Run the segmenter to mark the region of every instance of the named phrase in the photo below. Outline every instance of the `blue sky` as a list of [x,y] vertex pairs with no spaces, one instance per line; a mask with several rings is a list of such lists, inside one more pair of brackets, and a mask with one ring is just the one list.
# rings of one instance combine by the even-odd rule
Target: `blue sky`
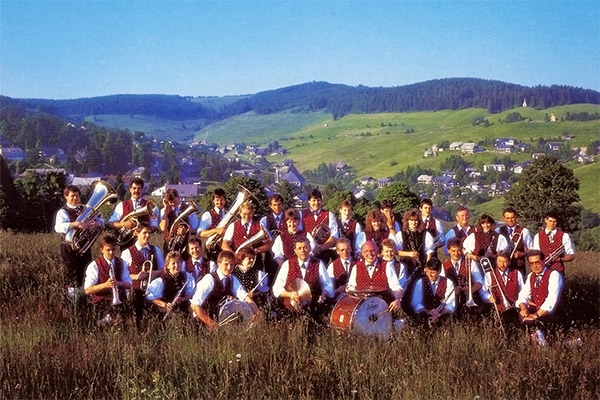
[[254,93],[314,80],[365,86],[394,86],[447,77],[473,77],[500,80],[529,86],[559,84],[600,90],[600,1],[248,1],[101,1],[97,0],[57,1],[0,0],[0,94],[9,96],[64,99],[123,93],[152,93],[200,96]]

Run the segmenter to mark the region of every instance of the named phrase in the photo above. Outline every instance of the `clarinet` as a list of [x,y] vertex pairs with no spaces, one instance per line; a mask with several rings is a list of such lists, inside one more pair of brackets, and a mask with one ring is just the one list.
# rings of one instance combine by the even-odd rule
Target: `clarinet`
[[171,302],[171,303],[173,306],[170,311],[168,309],[164,316],[162,321],[164,322],[170,315],[176,303],[179,299],[183,293],[184,289],[186,288],[187,280],[186,280],[183,285],[174,298]]

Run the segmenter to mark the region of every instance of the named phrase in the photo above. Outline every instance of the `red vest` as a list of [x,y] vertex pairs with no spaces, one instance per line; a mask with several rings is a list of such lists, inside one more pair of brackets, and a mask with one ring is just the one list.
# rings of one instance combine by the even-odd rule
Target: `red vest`
[[487,255],[489,250],[489,254],[497,254],[496,247],[497,249],[498,234],[493,231],[491,233],[487,234],[483,232],[475,231],[475,239],[474,254],[481,257]]
[[387,227],[384,227],[382,230],[376,231],[365,230],[365,234],[366,240],[367,241],[371,240],[375,242],[380,250],[381,248],[381,242],[389,237],[390,233]]
[[306,231],[297,231],[295,235],[290,234],[287,229],[281,232],[280,236],[282,243],[282,247],[285,260],[289,260],[295,257],[294,246],[297,239],[306,237]]
[[[133,200],[131,199],[127,199],[129,200],[123,201],[122,206],[123,210],[122,213],[122,217],[124,217],[131,213],[133,210],[134,212],[133,204]],[[139,208],[145,207],[147,202],[146,199],[141,199],[140,202],[138,209]],[[149,216],[143,216],[148,220],[149,220]],[[147,222],[146,220],[143,221]],[[139,216],[138,219],[139,221]]]
[[443,264],[443,267],[445,272],[445,276],[452,281],[455,286],[463,286],[467,284],[468,280],[466,261],[464,257],[460,260],[459,271],[458,275],[452,263],[451,259],[447,259]]
[[[272,212],[269,212],[266,216],[266,227],[269,232],[270,233],[276,230],[279,230],[279,232],[284,232],[282,231],[287,230],[287,225],[283,213],[280,218],[279,224],[277,224]],[[273,239],[275,238],[274,236]]]
[[[562,242],[564,231],[557,230],[553,238],[553,242],[551,243],[548,236],[544,230],[540,230],[538,237],[540,250],[545,258],[560,247],[562,246]],[[548,267],[562,273],[564,270],[564,262],[556,261],[547,266]]]
[[307,282],[311,290],[313,301],[316,301],[321,295],[322,291],[322,287],[319,275],[319,267],[320,263],[318,259],[313,258],[309,258],[306,273],[304,279],[302,276],[299,260],[296,256],[287,261],[289,267],[285,285],[287,291],[294,279],[300,278]]
[[207,229],[212,229],[216,228],[220,221],[221,221],[221,217],[219,212],[218,214],[214,209],[209,210],[209,213],[211,217],[211,224],[209,228]]
[[260,231],[260,222],[256,219],[252,219],[249,233],[247,233],[241,221],[242,220],[237,220],[234,224],[233,236],[232,241],[232,246],[231,246],[234,250],[238,250],[240,245],[241,245],[249,238]]
[[[109,279],[109,266],[105,259],[101,256],[95,260],[98,270],[98,280],[96,284],[101,284],[105,282]],[[102,290],[99,292],[92,294],[92,301],[95,305],[101,302],[113,302],[113,292],[111,288],[107,288]],[[116,280],[120,280],[121,275],[122,271],[122,263],[120,258],[115,257],[115,266],[114,271]],[[124,290],[119,288],[119,296],[121,301],[124,301]]]
[[351,245],[354,243],[355,237],[356,227],[357,221],[353,219],[351,219],[346,222],[346,226],[344,226],[344,223],[340,220],[337,221],[340,234],[347,238],[350,241]]
[[314,216],[312,210],[308,209],[303,212],[304,215],[303,220],[303,225],[305,232],[312,233],[314,229],[317,225],[323,224],[329,226],[329,212],[323,209],[322,208],[320,212],[317,217],[317,219],[315,222]]
[[[500,290],[504,293],[508,302],[512,305],[515,304],[520,290],[518,278],[519,271],[515,269],[509,270],[506,285],[502,277],[502,273],[496,268],[494,268],[491,273],[495,276],[491,277],[493,286],[491,292],[494,298],[499,311],[501,312],[506,311]],[[498,286],[495,285],[496,282]]]
[[350,262],[347,272],[344,267],[341,258],[337,258],[332,262],[334,277],[334,290],[341,286],[343,286],[347,284],[350,272],[354,264],[353,262]]
[[[129,270],[130,274],[136,274],[140,273],[142,269],[142,265],[145,261],[143,257],[142,252],[138,250],[136,246],[134,245],[129,247],[129,251],[131,255],[131,265],[129,265]],[[155,246],[149,245],[150,249],[150,253],[153,257],[152,270],[154,271],[158,270],[156,253]],[[140,288],[140,280],[132,280],[132,289],[136,290]]]
[[378,259],[375,264],[375,269],[371,278],[369,275],[365,260],[358,261],[355,266],[356,270],[356,290],[358,291],[365,290],[371,287],[380,290],[388,290],[390,289],[387,278],[386,271],[386,262],[380,259]]
[[542,275],[542,279],[541,283],[538,288],[535,288],[536,275],[533,273],[531,273],[530,278],[530,286],[532,299],[535,305],[539,308],[543,304],[546,299],[548,295],[549,279],[552,271],[550,268],[546,268]]

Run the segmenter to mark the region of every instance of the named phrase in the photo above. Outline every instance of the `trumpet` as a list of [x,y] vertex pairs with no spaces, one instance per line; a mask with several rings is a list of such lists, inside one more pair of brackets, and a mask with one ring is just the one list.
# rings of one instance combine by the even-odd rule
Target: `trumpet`
[[[167,247],[169,251],[176,251],[180,253],[184,250],[191,230],[190,225],[184,221],[189,215],[200,212],[201,211],[198,205],[193,201],[191,201],[188,207],[176,218],[171,227],[168,235],[169,239]],[[179,233],[181,227],[183,231]]]
[[146,296],[148,293],[148,289],[152,279],[153,259],[154,257],[152,253],[149,260],[145,260],[142,264],[142,272],[146,272],[147,276],[143,279],[140,282],[140,289],[145,291]]
[[565,249],[565,247],[563,243],[561,246],[556,249],[547,256],[544,259],[544,266],[548,266],[552,264],[555,260],[556,259],[562,255]]
[[[497,287],[500,292],[503,302],[504,310],[511,308],[502,288],[500,285],[494,272],[490,261],[488,258],[484,257],[480,259],[480,263],[484,271],[490,274],[491,281],[490,290],[491,295],[494,296],[492,291],[494,287]],[[496,317],[503,335],[506,339],[506,333],[502,321],[498,305],[495,300],[493,303]]]
[[135,223],[134,227],[128,229],[124,226],[120,228],[116,235],[117,244],[121,246],[129,242],[133,238],[135,230],[136,230],[139,224],[139,218],[142,217],[148,216],[152,217],[154,208],[156,207],[156,203],[152,200],[148,199],[145,206],[131,212],[122,218],[121,222],[133,221]]
[[[113,307],[121,304],[121,302],[119,298],[118,287],[113,285],[112,290],[112,297],[113,295],[112,303]],[[109,277],[114,280],[116,281],[115,273],[113,265],[111,261],[109,269]]]

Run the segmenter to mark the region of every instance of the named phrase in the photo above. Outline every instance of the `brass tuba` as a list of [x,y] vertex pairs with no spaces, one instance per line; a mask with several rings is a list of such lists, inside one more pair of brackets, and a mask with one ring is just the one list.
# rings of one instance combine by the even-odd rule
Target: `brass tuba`
[[253,246],[257,243],[261,243],[268,240],[271,240],[271,237],[269,233],[264,227],[265,226],[260,225],[260,231],[255,234],[242,243],[236,250],[235,253],[238,254],[241,249],[242,249],[249,246]]
[[136,230],[139,224],[138,218],[146,216],[153,217],[153,211],[157,204],[152,200],[148,199],[145,206],[131,212],[124,217],[122,219],[120,222],[134,221],[136,225],[132,228],[128,229],[122,226],[116,235],[117,244],[121,246],[127,243],[133,238],[135,230]]
[[[180,253],[185,249],[191,228],[184,220],[190,215],[201,212],[201,210],[197,204],[193,201],[191,201],[188,207],[183,211],[180,214],[175,220],[170,228],[168,238],[169,238],[167,247],[169,251],[176,251]],[[183,232],[178,235],[179,227],[183,227]]]
[[[237,185],[239,190],[232,206],[218,224],[215,228],[227,228],[235,219],[238,216],[241,205],[245,202],[254,199],[256,202],[256,197],[247,189],[241,185]],[[219,250],[224,235],[215,233],[207,239],[205,245],[208,252],[216,252]]]
[[[99,213],[99,208],[107,202],[113,202],[118,198],[115,189],[107,182],[100,180],[96,180],[91,185],[92,193],[88,201],[83,210],[79,215],[75,221],[85,223],[91,222],[96,219]],[[79,254],[83,254],[89,249],[100,234],[104,226],[100,226],[94,229],[69,229],[66,234],[65,241],[70,248]]]
[[331,231],[328,225],[323,223],[316,225],[313,229],[311,233],[317,245],[321,245],[327,242],[327,241],[331,235]]

